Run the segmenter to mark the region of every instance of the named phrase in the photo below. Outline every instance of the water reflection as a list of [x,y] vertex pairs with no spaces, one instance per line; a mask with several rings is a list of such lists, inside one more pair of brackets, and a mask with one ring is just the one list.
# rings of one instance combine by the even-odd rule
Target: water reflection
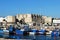
[[12,35],[0,34],[0,38],[12,39],[29,39],[33,40],[31,39],[40,40],[60,40],[60,37],[52,37],[49,35],[45,35],[47,36],[43,35],[30,35],[26,36],[20,35]]

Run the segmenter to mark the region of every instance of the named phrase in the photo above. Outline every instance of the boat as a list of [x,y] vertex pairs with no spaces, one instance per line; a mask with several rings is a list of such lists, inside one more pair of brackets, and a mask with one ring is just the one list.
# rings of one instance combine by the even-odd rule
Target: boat
[[39,34],[42,35],[46,35],[46,30],[42,29],[40,31],[39,29]]
[[31,29],[31,32],[28,33],[31,35],[35,35],[35,34],[37,30],[35,29]]
[[16,36],[17,35],[23,35],[23,32],[25,31],[17,29],[15,31]]
[[3,30],[4,34],[9,34],[9,30]]
[[3,30],[0,29],[0,34],[4,33]]
[[8,27],[9,33],[9,35],[13,35],[14,34],[13,27],[11,24],[9,28]]
[[51,35],[52,31],[48,31],[47,33],[46,31],[46,35]]
[[58,37],[59,35],[59,31],[53,30],[51,34],[52,37]]

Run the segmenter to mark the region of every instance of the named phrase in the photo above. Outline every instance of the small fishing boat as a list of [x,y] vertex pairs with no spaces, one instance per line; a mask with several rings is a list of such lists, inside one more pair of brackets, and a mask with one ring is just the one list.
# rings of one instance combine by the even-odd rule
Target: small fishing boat
[[40,31],[39,29],[39,34],[42,35],[46,35],[46,30],[42,29]]
[[28,33],[31,35],[35,35],[35,34],[37,30],[35,29],[31,29],[31,32]]
[[3,30],[4,34],[9,34],[9,30]]
[[47,33],[46,31],[46,35],[51,35],[52,31],[48,31]]
[[13,35],[14,34],[13,27],[11,24],[9,28],[8,27],[9,33],[9,35]]
[[59,32],[55,30],[53,30],[51,34],[52,37],[56,36],[57,38],[59,36]]
[[3,30],[0,29],[0,33],[4,33]]
[[16,35],[23,35],[23,32],[25,31],[17,29],[15,31]]

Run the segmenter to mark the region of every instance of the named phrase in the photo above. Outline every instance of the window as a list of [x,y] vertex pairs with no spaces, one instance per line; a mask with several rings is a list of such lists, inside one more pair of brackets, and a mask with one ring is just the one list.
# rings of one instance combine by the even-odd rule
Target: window
[[40,24],[37,24],[37,26],[40,26]]
[[33,26],[36,26],[36,23],[33,23]]

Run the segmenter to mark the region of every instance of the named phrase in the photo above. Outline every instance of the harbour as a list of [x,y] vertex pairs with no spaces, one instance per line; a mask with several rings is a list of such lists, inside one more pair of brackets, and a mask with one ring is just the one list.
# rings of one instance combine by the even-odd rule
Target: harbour
[[24,40],[22,39],[26,40],[24,39],[29,40],[54,40],[58,39],[59,40],[60,37],[59,30],[57,30],[57,29],[53,31],[49,34],[46,34],[46,31],[43,29],[39,30],[41,31],[34,29],[32,29],[28,31],[29,30],[23,29],[17,29],[17,27],[14,31],[13,29],[14,29],[12,25],[8,28],[10,29],[0,29],[0,37],[4,39],[12,39],[16,40],[14,39],[19,40],[17,39],[21,40],[20,39]]
[[[55,39],[58,39],[59,40],[59,37],[60,37],[60,25],[59,24],[60,24],[60,20],[59,19],[55,19],[55,18],[54,19],[50,17],[42,16],[41,15],[35,15],[35,14],[24,14],[24,15],[23,14],[17,15],[16,17],[15,16],[8,16],[4,18],[3,17],[0,18],[1,21],[0,21],[0,36],[1,36],[1,38],[3,38],[3,39],[14,39],[15,40],[15,39],[19,39],[19,40],[22,39],[22,40],[25,40],[26,39],[26,40],[55,40]],[[22,18],[20,19],[20,18]],[[21,17],[22,16],[22,17]],[[26,19],[27,18],[27,19]]]
[[0,0],[0,40],[60,40],[60,10],[59,12],[60,8],[60,0]]
[[45,35],[47,36],[43,35],[37,35],[33,36],[35,35],[23,36],[11,36],[11,34],[9,39],[9,36],[5,36],[4,34],[4,38],[0,36],[0,39],[3,40],[1,39],[6,40],[59,40],[60,38],[60,37],[52,37],[49,35]]

